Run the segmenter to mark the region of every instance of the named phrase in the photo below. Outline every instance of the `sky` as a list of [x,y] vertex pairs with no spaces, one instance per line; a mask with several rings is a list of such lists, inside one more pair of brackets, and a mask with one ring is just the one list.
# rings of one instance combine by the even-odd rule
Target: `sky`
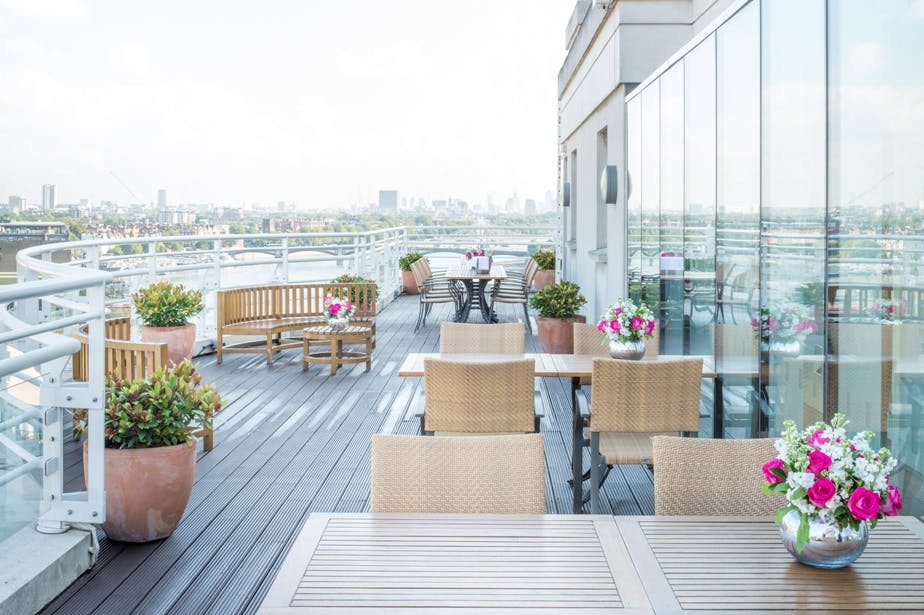
[[80,201],[155,202],[158,188],[167,189],[168,204],[211,203],[226,205],[293,203],[300,208],[330,208],[377,201],[379,189],[396,189],[404,196],[502,202],[512,194],[540,199],[555,186],[557,174],[557,75],[565,56],[565,28],[575,3],[571,0],[506,1],[502,0],[271,0],[163,0],[143,3],[120,0],[0,0],[0,203],[12,194],[40,203],[43,184],[55,184],[58,204]]

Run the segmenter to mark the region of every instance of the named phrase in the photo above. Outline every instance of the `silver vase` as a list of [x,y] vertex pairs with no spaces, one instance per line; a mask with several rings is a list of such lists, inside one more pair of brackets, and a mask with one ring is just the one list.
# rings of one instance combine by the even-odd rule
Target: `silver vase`
[[868,527],[866,522],[862,522],[859,530],[855,531],[849,527],[841,529],[829,524],[810,521],[810,540],[800,553],[797,549],[797,534],[800,522],[800,512],[791,511],[783,517],[780,527],[781,540],[788,551],[798,561],[809,566],[828,569],[839,568],[849,565],[863,553],[868,541]]
[[645,353],[645,341],[629,342],[621,342],[610,339],[609,346],[609,353],[612,358],[626,360],[638,360],[642,359]]
[[349,323],[349,317],[329,318],[329,324],[330,328],[334,331],[340,331],[344,329]]

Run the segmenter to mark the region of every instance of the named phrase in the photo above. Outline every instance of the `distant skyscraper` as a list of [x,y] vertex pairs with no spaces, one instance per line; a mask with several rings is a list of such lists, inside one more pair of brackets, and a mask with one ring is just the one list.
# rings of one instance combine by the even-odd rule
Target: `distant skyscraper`
[[8,200],[8,207],[9,211],[14,212],[21,212],[25,207],[25,202],[24,198],[19,196],[11,195]]
[[384,210],[397,211],[398,207],[398,190],[379,190],[379,209]]
[[167,193],[166,189],[158,189],[157,196],[157,208],[161,211],[167,209]]
[[537,212],[536,200],[529,198],[524,201],[524,212],[528,215],[535,215]]
[[43,211],[50,211],[55,209],[55,185],[45,184],[43,188],[42,207]]

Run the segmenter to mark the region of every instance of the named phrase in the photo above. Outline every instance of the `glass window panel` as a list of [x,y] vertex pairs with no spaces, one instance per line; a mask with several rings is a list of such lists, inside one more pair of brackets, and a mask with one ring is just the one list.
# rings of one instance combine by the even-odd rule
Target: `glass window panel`
[[660,335],[661,352],[668,354],[683,354],[685,349],[684,340],[683,250],[684,128],[684,85],[683,60],[665,72],[660,81],[660,249],[661,320],[662,328]]
[[641,232],[642,224],[640,168],[641,164],[641,98],[637,96],[627,103],[627,163],[628,167],[627,188],[627,285],[630,298],[638,302],[641,298],[642,254],[642,237]]
[[770,433],[781,433],[784,419],[793,419],[800,427],[822,417],[823,412],[822,361],[805,361],[800,355],[818,355],[823,348],[820,323],[821,315],[814,309],[821,304],[816,288],[824,280],[826,99],[825,8],[824,0],[775,0],[761,3],[762,89],[761,275],[762,363],[761,393],[763,400],[761,419],[768,419]]
[[716,40],[716,309],[714,345],[717,369],[723,376],[722,398],[724,420],[722,435],[743,437],[752,435],[757,424],[757,391],[753,383],[758,366],[757,342],[750,321],[757,314],[759,255],[760,148],[760,84],[759,7],[755,1],[745,7],[717,30]]
[[642,126],[641,159],[641,186],[642,285],[641,300],[655,309],[660,300],[659,263],[660,244],[659,237],[660,177],[660,92],[659,81],[654,81],[641,94],[641,122]]
[[921,446],[920,418],[924,401],[924,371],[922,367],[924,317],[920,300],[924,292],[924,245],[921,178],[924,170],[924,81],[922,15],[918,3],[905,0],[874,4],[845,0],[829,4],[829,280],[828,409],[844,412],[851,421],[848,430],[868,429],[880,435],[901,463],[892,480],[903,490],[905,506],[901,514],[924,515],[924,457]]

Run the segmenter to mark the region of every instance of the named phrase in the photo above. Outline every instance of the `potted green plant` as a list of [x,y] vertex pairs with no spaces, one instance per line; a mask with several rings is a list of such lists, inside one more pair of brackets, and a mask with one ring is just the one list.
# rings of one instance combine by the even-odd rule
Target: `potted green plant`
[[409,294],[419,294],[419,289],[415,279],[411,270],[411,265],[422,258],[424,258],[423,254],[416,252],[409,252],[398,258],[398,262],[402,275],[402,284],[405,292]]
[[[196,447],[192,432],[201,428],[211,429],[214,414],[222,409],[223,400],[211,385],[201,383],[201,376],[188,359],[178,364],[157,370],[150,377],[129,380],[108,376],[106,382],[104,471],[106,495],[106,521],[101,525],[109,538],[127,542],[145,542],[168,537],[178,525],[190,497],[195,475]],[[74,413],[74,432],[78,439],[86,430],[86,410]],[[84,476],[87,472],[86,443],[84,449]]]
[[531,297],[530,304],[537,312],[538,335],[541,346],[545,352],[559,354],[573,354],[573,322],[586,322],[585,316],[576,314],[587,301],[577,284],[566,280],[548,284]]
[[531,256],[538,266],[538,270],[533,279],[533,285],[536,290],[540,290],[550,283],[554,281],[556,264],[556,255],[554,251],[550,249],[539,249]]
[[201,292],[195,290],[187,289],[182,285],[163,280],[140,289],[131,295],[139,319],[144,323],[140,329],[141,339],[146,342],[167,343],[169,359],[174,364],[191,357],[195,341],[196,329],[195,324],[186,321],[201,312],[204,308]]

